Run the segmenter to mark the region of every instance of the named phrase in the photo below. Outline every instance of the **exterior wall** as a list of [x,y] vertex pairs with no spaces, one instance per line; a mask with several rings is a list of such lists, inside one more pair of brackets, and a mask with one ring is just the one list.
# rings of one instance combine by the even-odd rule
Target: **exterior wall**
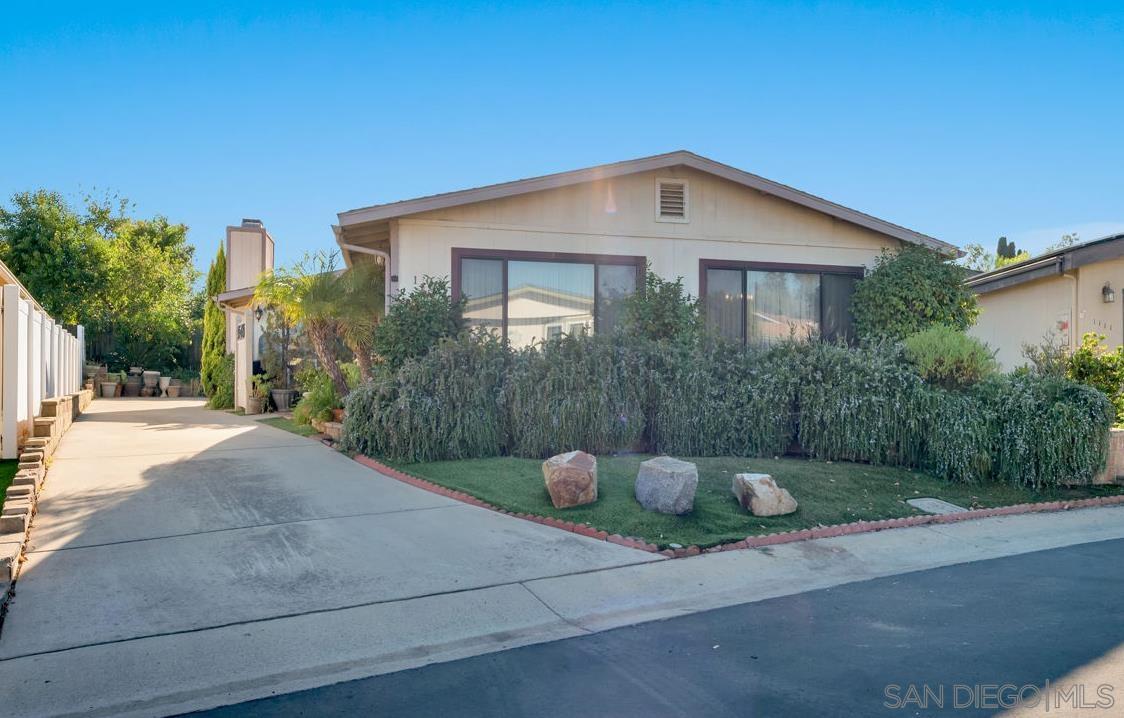
[[[261,273],[274,266],[274,241],[264,227],[249,225],[238,227],[228,227],[226,241],[227,267],[226,290],[232,290],[255,286]],[[226,320],[227,343],[228,351],[236,345],[236,321],[229,311]]]
[[[968,331],[998,350],[997,358],[1004,369],[1009,370],[1025,363],[1021,348],[1024,343],[1038,344],[1051,332],[1064,344],[1074,348],[1085,333],[1094,332],[1104,335],[1109,346],[1113,347],[1124,344],[1124,259],[1116,259],[1082,266],[1068,273],[978,295],[981,312],[978,323]],[[1102,289],[1107,281],[1116,293],[1116,301],[1107,304],[1103,299]]]
[[[882,249],[900,247],[900,241],[702,172],[680,168],[628,176],[428,212],[396,220],[391,226],[392,272],[399,277],[395,289],[412,289],[425,275],[449,276],[453,247],[646,256],[657,274],[670,278],[682,276],[688,292],[698,295],[700,258],[870,267]],[[662,222],[656,220],[656,182],[660,177],[688,180],[689,222]]]
[[[1124,259],[1116,259],[1078,267],[1078,292],[1077,325],[1079,332],[1075,338],[1078,342],[1084,333],[1095,332],[1106,336],[1106,343],[1113,347],[1124,344],[1124,332],[1121,327],[1124,322]],[[1115,301],[1111,303],[1103,302],[1102,289],[1106,282],[1114,289]]]
[[1021,352],[1023,343],[1038,344],[1052,333],[1068,346],[1071,341],[1070,329],[1073,280],[1060,275],[978,295],[978,300],[981,311],[976,325],[969,329],[969,333],[985,342],[997,352],[996,357],[1005,371],[1026,363]]

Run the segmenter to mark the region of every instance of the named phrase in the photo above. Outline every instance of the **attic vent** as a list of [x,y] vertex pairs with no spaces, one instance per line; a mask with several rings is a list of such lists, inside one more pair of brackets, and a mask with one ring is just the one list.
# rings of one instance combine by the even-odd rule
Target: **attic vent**
[[669,222],[688,222],[688,186],[686,180],[659,179],[657,183],[657,220]]

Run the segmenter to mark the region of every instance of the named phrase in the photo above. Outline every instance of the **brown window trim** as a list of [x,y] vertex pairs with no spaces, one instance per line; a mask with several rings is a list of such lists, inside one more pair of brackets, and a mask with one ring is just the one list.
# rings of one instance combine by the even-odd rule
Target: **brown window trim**
[[[747,291],[747,280],[746,271],[768,271],[822,275],[829,274],[851,276],[861,280],[865,275],[865,268],[861,266],[811,264],[709,259],[699,259],[699,297],[705,311],[708,290],[707,273],[708,269],[730,269],[742,271],[742,285],[741,290],[744,304]],[[746,330],[746,322],[743,317],[741,329],[742,335],[741,340],[743,344],[747,341]],[[823,315],[823,299],[821,290],[820,297],[820,305],[821,323]]]
[[507,338],[508,322],[508,260],[586,264],[592,264],[594,268],[594,302],[593,313],[594,333],[597,333],[599,265],[634,265],[636,272],[636,291],[643,291],[646,266],[646,257],[637,255],[619,255],[601,254],[482,249],[453,247],[451,251],[451,294],[454,301],[461,300],[461,259],[486,259],[503,260],[502,269],[503,294],[502,299],[502,337]]

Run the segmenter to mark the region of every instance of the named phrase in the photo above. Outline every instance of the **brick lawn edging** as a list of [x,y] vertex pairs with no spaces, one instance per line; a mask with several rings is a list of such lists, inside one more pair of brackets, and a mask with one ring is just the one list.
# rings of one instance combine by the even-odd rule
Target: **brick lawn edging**
[[36,512],[38,499],[46,478],[48,461],[57,447],[62,436],[70,427],[73,422],[89,405],[93,398],[92,390],[84,389],[72,394],[42,400],[39,415],[30,424],[31,435],[22,442],[19,450],[18,469],[5,493],[0,511],[0,619],[10,597],[12,585],[18,576],[31,521]]
[[932,524],[945,524],[984,518],[1034,513],[1042,513],[1101,506],[1124,505],[1124,495],[1071,500],[1019,504],[939,515],[920,515],[871,521],[863,521],[751,536],[739,541],[704,548],[694,545],[681,548],[660,550],[658,546],[637,538],[625,537],[600,530],[586,524],[578,524],[551,517],[509,511],[467,494],[395,469],[362,454],[356,454],[352,458],[359,463],[392,478],[437,494],[507,515],[617,544],[674,558],[736,550],[757,548],[814,539],[826,538]]

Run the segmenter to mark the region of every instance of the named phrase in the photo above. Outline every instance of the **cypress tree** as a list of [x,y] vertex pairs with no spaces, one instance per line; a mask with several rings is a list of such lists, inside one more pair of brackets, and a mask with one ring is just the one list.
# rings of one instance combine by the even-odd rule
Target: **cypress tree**
[[212,396],[216,387],[217,379],[216,375],[227,352],[226,341],[226,320],[224,311],[214,302],[214,298],[225,290],[226,272],[226,259],[224,249],[221,243],[217,255],[210,265],[206,283],[206,304],[204,310],[204,326],[202,344],[201,369],[201,382],[206,396]]

